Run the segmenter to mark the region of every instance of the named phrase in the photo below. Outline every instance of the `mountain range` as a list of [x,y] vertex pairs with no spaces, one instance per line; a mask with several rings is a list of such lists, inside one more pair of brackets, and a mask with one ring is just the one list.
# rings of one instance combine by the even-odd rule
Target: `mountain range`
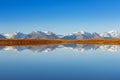
[[120,38],[120,33],[115,30],[113,30],[111,31],[99,33],[95,32],[92,33],[83,31],[71,33],[72,34],[59,35],[49,31],[34,31],[30,33],[27,34],[19,32],[16,32],[12,34],[2,34],[4,33],[0,34],[0,38],[3,39],[9,39],[13,38],[11,39],[18,38],[42,38],[55,39],[59,39],[72,40],[87,39],[101,39],[116,38]]

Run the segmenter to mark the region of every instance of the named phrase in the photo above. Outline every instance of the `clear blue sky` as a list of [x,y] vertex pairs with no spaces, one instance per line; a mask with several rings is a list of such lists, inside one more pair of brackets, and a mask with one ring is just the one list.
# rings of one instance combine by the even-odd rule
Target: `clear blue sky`
[[20,32],[28,33],[32,31],[38,31],[36,30],[45,31],[51,31],[56,33],[61,34],[69,33],[79,31],[98,32],[102,32],[112,30],[116,30],[120,31],[120,0],[0,0],[0,33],[9,33],[21,31]]

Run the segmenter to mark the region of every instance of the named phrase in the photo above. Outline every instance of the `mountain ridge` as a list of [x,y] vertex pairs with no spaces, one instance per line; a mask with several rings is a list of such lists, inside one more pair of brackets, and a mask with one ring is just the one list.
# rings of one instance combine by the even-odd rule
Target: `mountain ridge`
[[2,34],[4,33],[0,34],[0,39],[6,39],[4,38],[9,39],[13,38],[11,39],[18,38],[43,38],[54,39],[58,39],[73,40],[78,40],[83,39],[81,40],[88,39],[101,39],[116,38],[120,38],[120,33],[118,31],[114,30],[111,31],[98,33],[97,32],[93,32],[93,33],[83,31],[77,32],[72,33],[63,35],[59,35],[49,31],[32,31],[32,32],[27,34],[20,32],[16,32],[12,34]]

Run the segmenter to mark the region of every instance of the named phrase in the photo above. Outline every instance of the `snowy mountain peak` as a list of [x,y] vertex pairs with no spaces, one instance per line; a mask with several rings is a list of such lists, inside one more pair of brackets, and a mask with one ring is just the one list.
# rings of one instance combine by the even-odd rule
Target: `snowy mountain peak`
[[55,34],[52,32],[48,31],[44,31],[44,33],[46,33],[48,35]]
[[12,36],[12,34],[2,34],[6,37],[4,38],[11,38]]
[[110,33],[112,36],[117,37],[119,34],[117,30],[114,30],[107,32]]
[[109,38],[118,38],[120,34],[120,33],[117,32],[119,31],[113,30],[112,31],[100,33],[100,36],[106,38],[104,37]]
[[113,30],[109,31],[109,33],[118,33],[118,31],[116,30]]
[[120,38],[120,32],[119,34],[116,30],[112,30],[112,31],[100,33],[95,33],[97,32],[91,33],[83,31],[77,32],[72,33],[63,35],[58,35],[52,32],[48,31],[32,31],[31,33],[27,34],[22,33],[20,32],[16,32],[12,34],[0,34],[0,38],[41,38],[56,39],[62,39],[71,40],[86,39],[97,39],[95,38],[99,39],[103,38],[102,39],[106,38],[104,39],[109,38]]
[[85,34],[87,32],[84,31],[80,31],[81,34]]

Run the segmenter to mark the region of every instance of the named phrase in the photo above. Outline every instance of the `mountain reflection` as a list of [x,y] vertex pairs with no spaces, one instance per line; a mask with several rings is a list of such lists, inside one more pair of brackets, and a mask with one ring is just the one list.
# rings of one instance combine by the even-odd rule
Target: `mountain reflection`
[[79,44],[67,44],[63,45],[56,45],[42,46],[0,46],[0,50],[3,50],[8,51],[9,50],[16,51],[20,52],[24,50],[29,50],[33,52],[49,52],[55,50],[56,48],[60,48],[59,49],[61,48],[70,49],[77,51],[84,52],[82,51],[93,50],[98,50],[98,49],[112,52],[117,52],[120,47],[119,45],[97,45],[83,44],[85,45]]

